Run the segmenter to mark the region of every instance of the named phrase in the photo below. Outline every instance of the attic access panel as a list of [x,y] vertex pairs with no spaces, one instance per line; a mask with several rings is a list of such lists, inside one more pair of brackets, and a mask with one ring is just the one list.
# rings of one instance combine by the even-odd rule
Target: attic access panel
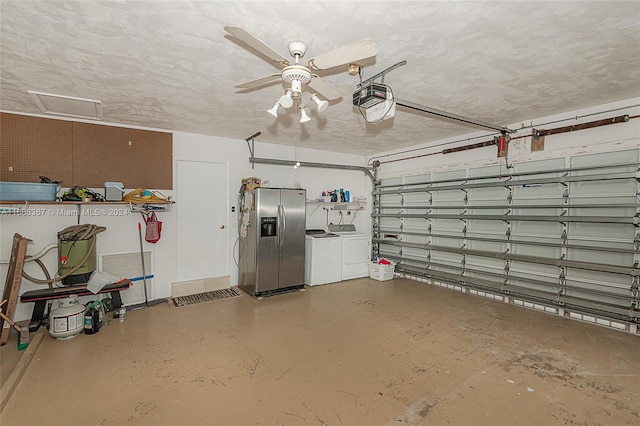
[[31,96],[38,107],[43,113],[62,116],[82,118],[103,120],[103,109],[101,101],[46,93],[34,91],[27,91]]

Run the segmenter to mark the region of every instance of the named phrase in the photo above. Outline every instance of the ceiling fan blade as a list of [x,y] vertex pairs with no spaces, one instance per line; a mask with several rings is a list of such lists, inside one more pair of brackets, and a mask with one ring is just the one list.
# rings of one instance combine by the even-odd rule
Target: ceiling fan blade
[[342,97],[341,93],[332,85],[325,80],[318,76],[314,75],[309,83],[307,83],[307,86],[328,100],[333,100],[338,99]]
[[267,57],[273,61],[281,65],[280,67],[290,65],[289,60],[273,49],[260,40],[243,28],[237,26],[227,25],[224,28],[228,33],[240,40]]
[[273,83],[277,81],[281,80],[281,73],[276,73],[256,79],[245,82],[234,86],[234,87],[242,89],[249,89],[261,86],[266,84]]
[[321,70],[352,63],[357,62],[377,55],[377,47],[373,41],[366,39],[359,41],[325,53],[319,55],[309,61],[309,68],[316,70]]

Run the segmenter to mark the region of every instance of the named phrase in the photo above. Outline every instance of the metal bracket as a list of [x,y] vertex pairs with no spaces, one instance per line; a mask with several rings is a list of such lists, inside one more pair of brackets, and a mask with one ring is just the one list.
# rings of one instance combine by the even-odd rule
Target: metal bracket
[[360,82],[358,85],[360,87],[369,83],[380,77],[382,77],[382,81],[384,84],[384,77],[386,74],[399,67],[407,64],[406,60],[397,63],[380,72],[369,78],[365,80]]
[[[255,137],[262,135],[261,134],[261,132],[258,132],[253,135],[245,139],[247,143],[250,154],[250,161],[252,164],[252,169],[254,169],[255,163],[252,161],[255,157],[255,145],[254,147]],[[251,141],[250,145],[249,141]]]

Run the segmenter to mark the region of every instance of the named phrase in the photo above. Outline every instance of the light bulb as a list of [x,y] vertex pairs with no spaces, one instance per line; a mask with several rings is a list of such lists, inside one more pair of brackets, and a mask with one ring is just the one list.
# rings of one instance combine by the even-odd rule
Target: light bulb
[[276,118],[278,117],[278,107],[280,106],[279,102],[276,101],[276,102],[273,107],[267,110],[266,112]]
[[287,109],[293,106],[292,92],[291,90],[287,90],[279,99],[279,103],[283,108]]
[[323,112],[328,108],[329,104],[327,101],[323,101],[318,98],[316,94],[311,94],[311,99],[316,103],[318,112]]
[[311,119],[307,114],[303,105],[300,108],[300,118],[299,122],[301,123],[305,123],[310,121]]
[[298,161],[297,161],[295,166],[296,168],[300,166],[300,162]]

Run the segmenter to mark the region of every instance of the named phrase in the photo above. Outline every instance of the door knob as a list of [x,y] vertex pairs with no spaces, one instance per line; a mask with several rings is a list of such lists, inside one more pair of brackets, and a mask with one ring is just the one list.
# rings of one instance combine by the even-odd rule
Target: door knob
[[220,225],[220,229],[224,229],[226,227],[224,225]]

